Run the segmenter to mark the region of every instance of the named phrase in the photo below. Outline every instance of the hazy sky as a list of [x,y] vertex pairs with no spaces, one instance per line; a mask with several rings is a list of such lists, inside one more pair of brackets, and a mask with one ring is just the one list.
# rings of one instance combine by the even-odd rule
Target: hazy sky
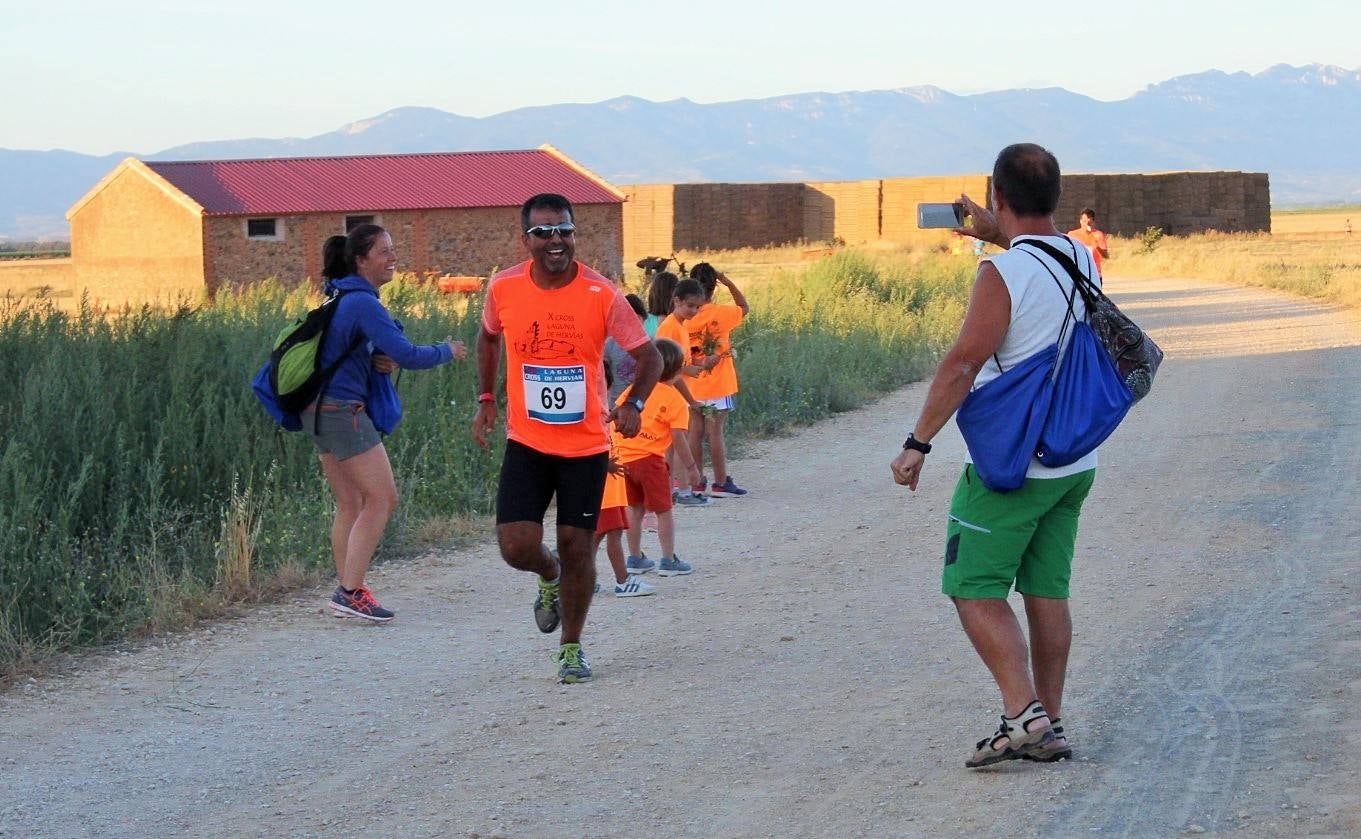
[[628,93],[657,101],[682,97],[708,102],[812,91],[866,90],[931,83],[956,93],[1055,85],[1102,99],[1123,99],[1152,82],[1208,69],[1257,72],[1277,63],[1361,66],[1361,3],[1328,0],[1101,3],[1053,3],[1054,13],[1018,18],[1014,9],[1036,4],[844,0],[830,3],[679,0],[669,3],[520,0],[481,3],[413,0],[299,2],[140,0],[104,4],[83,0],[0,0],[1,148],[66,148],[87,153],[151,152],[190,141],[252,137],[312,136],[399,106],[421,105],[477,117],[528,105],[596,101]]

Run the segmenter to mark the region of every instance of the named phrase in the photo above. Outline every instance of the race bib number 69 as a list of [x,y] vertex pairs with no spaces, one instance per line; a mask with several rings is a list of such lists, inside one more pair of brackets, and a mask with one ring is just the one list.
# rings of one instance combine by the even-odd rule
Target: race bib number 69
[[548,424],[572,424],[584,421],[586,404],[585,366],[546,366],[522,365],[522,375],[526,410],[530,418]]

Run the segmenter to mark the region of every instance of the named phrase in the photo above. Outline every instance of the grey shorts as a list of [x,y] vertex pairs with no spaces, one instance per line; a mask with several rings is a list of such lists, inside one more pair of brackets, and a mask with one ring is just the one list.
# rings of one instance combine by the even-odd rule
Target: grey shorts
[[323,403],[319,421],[310,409],[302,415],[303,430],[311,437],[319,453],[333,455],[339,460],[345,460],[368,451],[381,443],[381,437],[364,408],[363,402],[333,402],[328,400]]

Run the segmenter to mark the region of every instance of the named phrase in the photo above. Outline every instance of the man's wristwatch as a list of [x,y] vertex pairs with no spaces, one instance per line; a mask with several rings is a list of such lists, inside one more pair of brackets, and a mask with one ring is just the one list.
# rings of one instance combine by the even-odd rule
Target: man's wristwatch
[[645,402],[639,398],[634,398],[627,400],[625,404],[632,406],[641,415],[645,406]]
[[930,453],[932,449],[931,444],[919,441],[911,433],[903,444],[904,450],[916,450],[924,455]]
[[483,392],[477,397],[477,401],[479,404],[490,403],[495,403],[495,397],[493,393],[489,392]]

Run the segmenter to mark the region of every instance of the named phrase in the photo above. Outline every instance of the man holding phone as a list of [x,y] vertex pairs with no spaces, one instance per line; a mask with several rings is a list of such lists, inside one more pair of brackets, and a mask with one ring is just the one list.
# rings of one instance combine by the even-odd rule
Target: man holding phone
[[[1018,758],[1047,762],[1071,758],[1073,751],[1059,722],[1072,630],[1068,601],[1071,569],[1081,509],[1096,474],[1096,451],[1069,466],[1050,469],[1033,458],[1022,487],[1002,494],[984,486],[972,462],[966,463],[951,500],[946,527],[942,590],[954,602],[965,632],[995,680],[1002,697],[1002,722],[995,732],[976,742],[964,765],[975,768]],[[987,386],[1041,350],[1063,340],[1072,281],[1057,261],[1021,241],[1035,238],[1070,253],[1098,285],[1101,278],[1080,246],[1057,231],[1053,216],[1060,194],[1061,172],[1053,154],[1034,144],[1015,144],[1000,151],[992,171],[992,211],[960,196],[969,223],[956,232],[996,245],[1003,252],[981,260],[968,308],[957,339],[941,362],[912,432],[890,465],[895,482],[916,491],[932,441],[974,388]],[[1006,599],[1013,588],[1023,595],[1029,631],[1028,639]]]
[[1079,219],[1079,227],[1068,232],[1068,236],[1084,244],[1091,253],[1098,272],[1102,271],[1103,260],[1109,257],[1108,240],[1106,233],[1095,227],[1096,213],[1092,208],[1085,208],[1081,213]]

